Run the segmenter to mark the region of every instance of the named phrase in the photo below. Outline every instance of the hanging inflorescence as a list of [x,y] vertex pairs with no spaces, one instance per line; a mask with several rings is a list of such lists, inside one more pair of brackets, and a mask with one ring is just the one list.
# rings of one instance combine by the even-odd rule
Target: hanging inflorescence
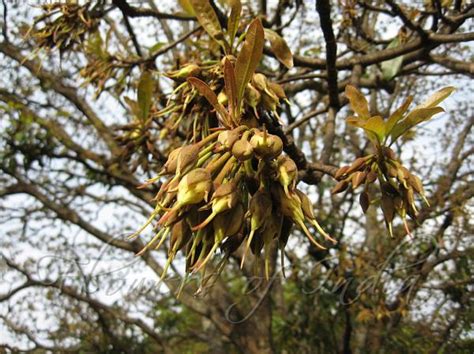
[[379,115],[371,116],[369,112],[368,103],[364,96],[355,88],[349,85],[346,88],[346,94],[357,117],[349,117],[347,123],[363,129],[373,146],[374,153],[357,159],[349,166],[342,166],[334,177],[340,181],[333,189],[333,194],[341,193],[351,186],[353,190],[360,186],[364,186],[359,201],[364,213],[369,207],[372,200],[376,200],[370,193],[370,185],[378,181],[381,194],[379,201],[387,228],[393,237],[392,223],[397,213],[402,219],[406,233],[412,235],[407,220],[407,215],[416,222],[418,211],[415,201],[415,195],[419,195],[429,207],[428,201],[425,196],[422,181],[405,167],[390,146],[411,129],[417,125],[430,119],[436,114],[445,111],[437,105],[444,100],[454,91],[454,87],[447,87],[440,90],[409,112],[408,109],[413,99],[411,95],[386,121]]
[[270,259],[272,252],[277,246],[283,251],[292,224],[296,224],[315,246],[323,249],[327,247],[315,239],[308,227],[314,227],[323,238],[333,243],[337,242],[322,229],[315,216],[309,198],[295,187],[298,181],[298,170],[294,161],[284,153],[282,140],[277,136],[269,133],[259,119],[260,114],[267,114],[276,118],[275,124],[279,124],[277,109],[286,97],[282,87],[268,80],[264,74],[254,72],[263,50],[263,27],[258,19],[250,25],[238,56],[227,55],[218,63],[209,67],[205,73],[202,67],[190,64],[166,75],[180,82],[179,92],[171,102],[173,108],[164,108],[171,115],[175,126],[186,123],[185,111],[200,119],[192,123],[193,134],[190,142],[170,152],[168,159],[159,174],[146,184],[155,183],[166,175],[167,179],[161,186],[154,200],[156,207],[146,224],[134,236],[140,233],[147,225],[156,222],[156,234],[140,253],[158,248],[169,238],[169,253],[163,276],[178,252],[182,252],[186,260],[186,273],[203,272],[218,250],[222,251],[224,261],[242,246],[241,261],[242,268],[251,251],[257,258],[263,258],[266,278],[270,276]]

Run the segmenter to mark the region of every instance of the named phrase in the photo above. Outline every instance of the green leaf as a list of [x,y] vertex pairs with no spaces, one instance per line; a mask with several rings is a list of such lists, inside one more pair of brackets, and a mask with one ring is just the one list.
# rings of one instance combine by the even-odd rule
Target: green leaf
[[264,41],[264,31],[260,19],[255,19],[250,25],[246,34],[245,40],[239,53],[237,58],[235,67],[238,95],[237,101],[241,102],[247,85],[254,73],[263,53]]
[[357,126],[355,127],[363,128],[364,124],[366,123],[367,119],[362,118],[353,116],[349,116],[346,120],[346,123],[350,125]]
[[382,142],[385,136],[385,123],[382,117],[380,116],[373,116],[367,120],[363,126],[364,130],[375,134],[380,144],[381,141]]
[[431,108],[436,106],[441,102],[451,95],[451,93],[455,91],[456,90],[453,86],[449,86],[443,88],[432,95],[426,100],[415,108]]
[[[383,78],[388,81],[395,77],[399,71],[403,62],[404,55],[400,55],[400,56],[393,58],[393,59],[382,62],[381,66],[382,70]],[[398,47],[400,45],[400,41],[398,35],[394,40],[393,39],[387,47],[387,49],[394,48]]]
[[439,113],[444,112],[444,109],[440,107],[434,107],[430,108],[421,108],[415,109],[407,115],[407,117],[394,126],[391,132],[391,138],[393,142],[399,137],[418,124],[425,121],[431,119],[434,115]]
[[164,42],[157,42],[155,45],[151,46],[148,50],[150,54],[152,54],[157,51],[161,49],[166,43]]
[[285,40],[276,32],[272,30],[268,29],[264,29],[265,39],[269,40],[271,45],[272,50],[278,60],[290,70],[293,66],[293,56],[290,49],[287,44]]
[[151,72],[146,69],[142,74],[140,78],[138,86],[137,99],[140,113],[139,118],[144,121],[148,118],[149,111],[152,103],[152,99],[154,84]]
[[238,30],[240,18],[242,7],[240,0],[229,0],[229,3],[231,7],[231,12],[228,21],[227,28],[228,36],[229,34],[230,46],[232,49],[234,41]]
[[392,114],[389,118],[386,123],[386,135],[390,134],[393,128],[403,116],[409,107],[409,106],[413,100],[413,96],[408,96],[407,98],[399,108],[394,112]]
[[216,94],[212,90],[206,83],[199,79],[195,77],[191,77],[187,79],[188,83],[195,87],[200,94],[206,98],[206,99],[213,107],[217,112],[220,117],[220,121],[225,127],[229,127],[230,125],[228,121],[228,114],[224,107],[218,101]]
[[213,8],[208,0],[189,0],[195,13],[196,17],[198,21],[209,35],[218,42],[221,43],[223,39],[223,34],[221,26],[217,16]]
[[348,84],[345,89],[345,95],[349,100],[352,110],[359,116],[363,118],[368,119],[370,115],[367,101],[362,93],[353,86]]
[[185,12],[186,13],[191,16],[195,16],[196,15],[192,5],[191,4],[190,0],[178,0],[179,3],[181,7]]

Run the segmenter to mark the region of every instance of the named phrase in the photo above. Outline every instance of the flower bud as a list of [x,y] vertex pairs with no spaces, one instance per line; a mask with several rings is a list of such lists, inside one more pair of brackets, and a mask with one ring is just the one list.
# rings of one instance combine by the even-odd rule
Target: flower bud
[[287,99],[286,95],[282,86],[276,83],[272,82],[268,81],[270,82],[267,82],[268,89],[276,95],[279,99],[283,99],[283,100]]
[[[298,225],[305,234],[310,240],[313,244],[322,249],[327,249],[317,242],[312,236],[308,229],[304,223],[304,215],[302,207],[302,203],[298,195],[294,193],[287,195],[282,188],[277,186],[276,188],[276,194],[278,199],[280,203],[280,208],[283,215],[289,218]],[[323,230],[323,235],[327,238],[331,239]],[[318,224],[316,223],[318,231],[322,230]]]
[[258,118],[258,116],[256,108],[260,102],[261,100],[261,94],[253,85],[249,83],[246,88],[245,90],[245,94],[244,99],[245,97],[245,102],[251,107],[252,107]]
[[260,158],[267,159],[271,159],[275,158],[279,156],[283,150],[283,142],[278,136],[266,133],[258,132],[251,138],[250,142],[255,152]]
[[370,170],[367,175],[366,180],[366,184],[368,184],[372,183],[377,179],[378,175],[376,171],[372,170]]
[[262,190],[258,190],[251,198],[249,202],[249,211],[251,222],[251,230],[256,230],[263,226],[268,217],[271,215],[272,203],[270,195],[266,191]]
[[260,229],[269,218],[272,212],[272,203],[270,195],[264,190],[258,190],[251,198],[249,202],[249,208],[250,224],[251,230],[247,240],[246,248],[245,248],[241,263],[241,269],[245,261],[245,258],[252,241],[254,235],[256,231]]
[[213,220],[213,227],[214,229],[216,242],[221,241],[226,237],[231,237],[237,234],[241,229],[243,224],[244,218],[244,210],[242,204],[239,203],[233,208],[223,213],[218,214]]
[[278,179],[283,188],[286,194],[289,195],[290,190],[294,189],[296,185],[298,174],[297,166],[293,160],[287,156],[280,156],[278,160]]
[[185,79],[191,76],[195,76],[200,70],[199,66],[193,63],[192,63],[184,65],[181,69],[175,70],[174,70],[165,74],[168,77],[174,79]]
[[235,252],[240,246],[243,242],[245,237],[242,233],[238,233],[230,237],[228,237],[222,245],[221,248],[227,255],[229,255]]
[[394,152],[391,148],[387,147],[383,147],[382,149],[383,153],[388,159],[393,160],[397,160],[396,154]]
[[370,163],[370,162],[374,156],[374,155],[371,154],[364,157],[357,158],[352,164],[345,172],[344,174],[348,174],[347,175],[351,174],[355,171],[357,171],[362,170],[365,166],[366,164]]
[[272,112],[276,112],[277,109],[279,104],[279,100],[277,96],[272,94],[272,95],[267,94],[267,92],[264,92],[263,96],[262,94],[262,99],[263,105],[265,109]]
[[245,139],[241,138],[234,143],[232,149],[232,154],[240,161],[244,161],[250,159],[253,155],[253,149],[251,144]]
[[159,175],[171,174],[176,172],[177,165],[179,152],[182,148],[183,147],[178,147],[170,152],[168,159],[164,165],[162,170]]
[[394,198],[386,193],[382,193],[381,204],[382,209],[385,222],[389,231],[389,235],[393,237],[392,224],[395,214]]
[[346,175],[346,172],[349,168],[349,166],[343,166],[337,170],[334,176],[334,177],[336,180],[340,180],[342,177]]
[[385,167],[387,171],[389,177],[396,177],[398,175],[398,171],[397,168],[390,163],[385,163]]
[[332,194],[337,194],[342,192],[346,190],[349,185],[349,182],[346,180],[342,180],[338,182],[331,191]]
[[364,191],[360,194],[359,199],[359,204],[360,204],[362,208],[364,213],[366,213],[370,205],[370,197],[368,193],[369,192]]
[[358,171],[354,173],[351,178],[352,188],[355,189],[362,184],[365,180],[368,172],[366,171]]
[[266,76],[260,73],[257,73],[253,75],[252,82],[253,85],[258,91],[263,92],[267,89],[267,80]]
[[264,230],[262,232],[262,238],[265,255],[264,263],[265,267],[265,276],[267,280],[269,279],[270,269],[271,250],[271,246],[274,240],[280,235],[282,223],[282,215],[276,213],[272,213],[270,217],[271,219],[265,226]]
[[203,222],[196,226],[191,229],[195,231],[204,227],[213,220],[216,215],[221,213],[232,208],[237,204],[238,200],[238,185],[234,181],[220,185],[216,190],[213,195],[211,200],[212,206],[212,212]]
[[221,105],[226,106],[228,102],[228,98],[225,92],[223,91],[221,91],[218,95],[217,100],[218,98],[218,101]]
[[231,150],[235,142],[239,139],[240,135],[240,133],[238,130],[234,129],[235,130],[225,130],[220,133],[217,140],[221,145],[223,147],[227,150]]
[[183,147],[179,152],[177,159],[177,165],[176,169],[177,175],[181,175],[182,173],[186,173],[188,169],[194,166],[197,161],[199,153],[200,148],[198,144],[193,144],[191,145],[187,145]]
[[314,213],[313,206],[307,195],[298,189],[296,189],[296,193],[300,199],[301,201],[301,205],[305,218],[310,219],[315,219],[315,215]]
[[175,253],[184,247],[192,237],[192,232],[187,223],[184,219],[179,221],[173,225],[171,230],[170,249],[170,253]]
[[335,244],[337,243],[337,241],[327,234],[317,221],[317,220],[314,213],[313,206],[307,195],[305,194],[301,191],[297,189],[296,190],[297,195],[300,199],[303,212],[303,213],[305,217],[317,230],[324,237],[328,240]]
[[206,199],[212,188],[212,183],[211,176],[209,172],[202,168],[196,168],[185,175],[178,184],[177,204],[176,208],[178,209],[184,206],[193,204],[197,204]]

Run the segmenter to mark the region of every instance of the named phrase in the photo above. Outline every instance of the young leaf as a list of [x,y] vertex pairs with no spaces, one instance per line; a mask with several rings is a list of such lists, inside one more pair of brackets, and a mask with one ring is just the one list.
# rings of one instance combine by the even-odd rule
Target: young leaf
[[288,46],[285,40],[276,32],[272,30],[268,29],[264,29],[265,39],[269,40],[273,51],[277,59],[290,70],[293,66],[293,57],[291,51]]
[[191,16],[195,16],[195,12],[192,5],[191,6],[190,0],[178,0],[179,3],[182,8],[187,14]]
[[233,120],[237,123],[236,121],[239,113],[240,103],[237,98],[237,87],[234,68],[231,62],[225,56],[223,65],[225,88],[226,94],[228,98],[229,106],[229,111]]
[[229,121],[228,114],[224,107],[219,103],[216,95],[206,83],[199,79],[194,77],[187,78],[188,83],[195,87],[200,94],[205,97],[207,101],[211,104],[221,118],[220,120],[222,124],[226,127],[230,127]]
[[423,108],[415,109],[407,115],[407,117],[394,126],[391,132],[391,137],[392,143],[399,137],[405,133],[410,129],[421,122],[429,120],[433,116],[438,113],[444,112],[444,109],[440,107],[434,107],[430,108]]
[[409,106],[413,100],[413,96],[408,96],[407,98],[399,108],[390,116],[385,125],[386,135],[390,134],[393,128],[403,116],[407,110]]
[[138,86],[137,99],[140,112],[139,118],[144,121],[148,118],[148,116],[152,101],[153,89],[153,79],[150,71],[146,70],[142,74],[140,78]]
[[241,102],[247,85],[251,78],[260,60],[263,53],[264,39],[264,31],[260,19],[255,19],[250,25],[246,34],[245,42],[243,44],[237,58],[235,68],[237,87],[238,94],[237,97],[237,101]]
[[345,94],[348,99],[353,110],[356,114],[362,118],[368,119],[370,116],[367,99],[366,101],[365,96],[352,85],[347,85],[345,89]]
[[196,17],[198,21],[209,35],[219,43],[223,40],[223,35],[221,26],[217,16],[213,8],[208,0],[189,0],[190,3],[195,13]]
[[456,90],[454,87],[450,86],[443,88],[432,95],[426,100],[415,108],[431,108],[436,106],[441,102],[447,98],[450,94]]
[[359,117],[353,116],[349,116],[346,120],[347,124],[352,125],[356,127],[363,128],[367,120]]
[[385,123],[382,117],[380,116],[375,116],[370,118],[369,118],[363,126],[363,127],[366,131],[371,132],[375,134],[379,142],[382,142],[385,136]]
[[227,27],[227,31],[229,36],[230,44],[231,49],[232,47],[238,30],[242,6],[240,0],[229,0],[230,5],[231,7],[231,11],[228,22]]
[[137,102],[134,100],[126,96],[125,95],[124,100],[130,109],[131,113],[136,117],[139,118],[141,115],[141,111]]
[[[396,75],[399,71],[401,66],[402,65],[404,56],[400,54],[400,56],[393,58],[393,59],[382,62],[381,66],[382,70],[383,78],[388,81],[389,80],[396,76]],[[387,47],[387,49],[394,48],[398,47],[400,45],[400,41],[398,35],[394,40],[393,39]]]

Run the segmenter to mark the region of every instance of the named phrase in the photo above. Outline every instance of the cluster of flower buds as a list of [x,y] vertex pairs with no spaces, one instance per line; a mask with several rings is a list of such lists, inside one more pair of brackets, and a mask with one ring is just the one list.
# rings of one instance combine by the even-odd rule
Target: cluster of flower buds
[[[169,176],[168,181],[164,182],[156,196],[156,207],[146,226],[156,220],[157,233],[142,251],[152,248],[158,248],[170,236],[168,266],[179,251],[183,252],[186,258],[186,269],[187,273],[205,270],[206,265],[219,248],[224,252],[223,260],[242,246],[242,267],[250,250],[258,259],[264,251],[265,275],[269,276],[269,257],[272,243],[276,241],[282,251],[286,243],[282,230],[284,220],[296,224],[317,247],[326,248],[315,240],[308,228],[310,224],[327,240],[336,243],[321,227],[317,221],[310,201],[307,196],[296,188],[298,173],[296,165],[291,158],[283,154],[283,144],[280,138],[260,129],[241,126],[233,129],[218,129],[199,142],[178,148],[170,153],[168,160],[157,177],[146,183],[153,183],[163,176]],[[140,234],[143,228],[134,235]]]
[[[209,262],[220,248],[223,255],[221,262],[217,268],[217,275],[231,254],[238,252],[243,268],[250,251],[256,256],[256,266],[264,259],[266,277],[269,277],[272,245],[277,245],[283,253],[292,224],[296,224],[301,230],[317,247],[326,248],[312,236],[308,228],[312,227],[329,242],[336,243],[321,227],[317,221],[310,201],[304,193],[296,189],[298,172],[295,162],[283,153],[283,142],[279,136],[269,134],[259,119],[264,112],[277,121],[280,104],[286,97],[283,88],[255,71],[263,51],[264,30],[259,19],[251,22],[237,58],[230,51],[220,60],[197,64],[189,64],[164,74],[177,83],[165,109],[150,113],[154,120],[166,117],[164,133],[179,129],[188,137],[187,144],[172,151],[161,172],[146,183],[153,183],[165,176],[170,176],[161,186],[155,198],[156,207],[148,221],[135,235],[139,234],[147,225],[156,222],[156,234],[141,252],[161,246],[165,240],[170,239],[168,260],[163,275],[178,252],[182,252],[186,260],[186,274],[200,272],[204,273]],[[202,285],[210,278],[202,276]]]
[[91,3],[89,2],[82,6],[71,2],[62,2],[58,3],[50,3],[42,6],[46,14],[36,18],[34,24],[44,23],[43,27],[39,28],[32,26],[29,34],[36,40],[38,47],[46,49],[57,48],[63,52],[71,48],[77,44],[83,43],[84,37],[93,29],[97,28],[98,24],[98,20],[91,15]]
[[[194,87],[185,80],[191,77],[197,77],[207,84],[216,94],[218,103],[226,107],[229,103],[225,88],[223,71],[221,62],[217,61],[207,65],[200,65],[193,63],[185,65],[179,69],[163,73],[167,77],[177,82],[177,84],[166,107],[152,114],[155,119],[165,118],[166,132],[174,132],[179,128],[193,128],[192,134],[197,140],[207,134],[207,129],[213,125],[208,122],[215,121],[214,114],[209,108],[209,103],[201,97]],[[246,87],[243,97],[241,110],[244,114],[240,118],[239,123],[251,127],[259,127],[259,112],[270,112],[279,119],[278,111],[282,102],[287,100],[286,94],[280,85],[271,81],[262,73],[255,73]],[[229,61],[236,60],[230,56],[226,56]]]
[[393,236],[392,223],[396,213],[401,217],[407,234],[412,235],[407,223],[407,215],[415,221],[418,213],[415,201],[415,194],[418,194],[425,202],[428,205],[421,180],[402,165],[401,161],[396,156],[392,149],[388,147],[382,147],[377,153],[358,158],[349,166],[343,166],[336,173],[335,178],[339,181],[331,192],[334,194],[341,193],[351,186],[353,190],[362,185],[364,189],[359,198],[360,204],[365,214],[371,203],[371,199],[369,193],[369,186],[373,183],[378,180],[380,184],[381,195],[380,202],[386,225],[391,236]]

